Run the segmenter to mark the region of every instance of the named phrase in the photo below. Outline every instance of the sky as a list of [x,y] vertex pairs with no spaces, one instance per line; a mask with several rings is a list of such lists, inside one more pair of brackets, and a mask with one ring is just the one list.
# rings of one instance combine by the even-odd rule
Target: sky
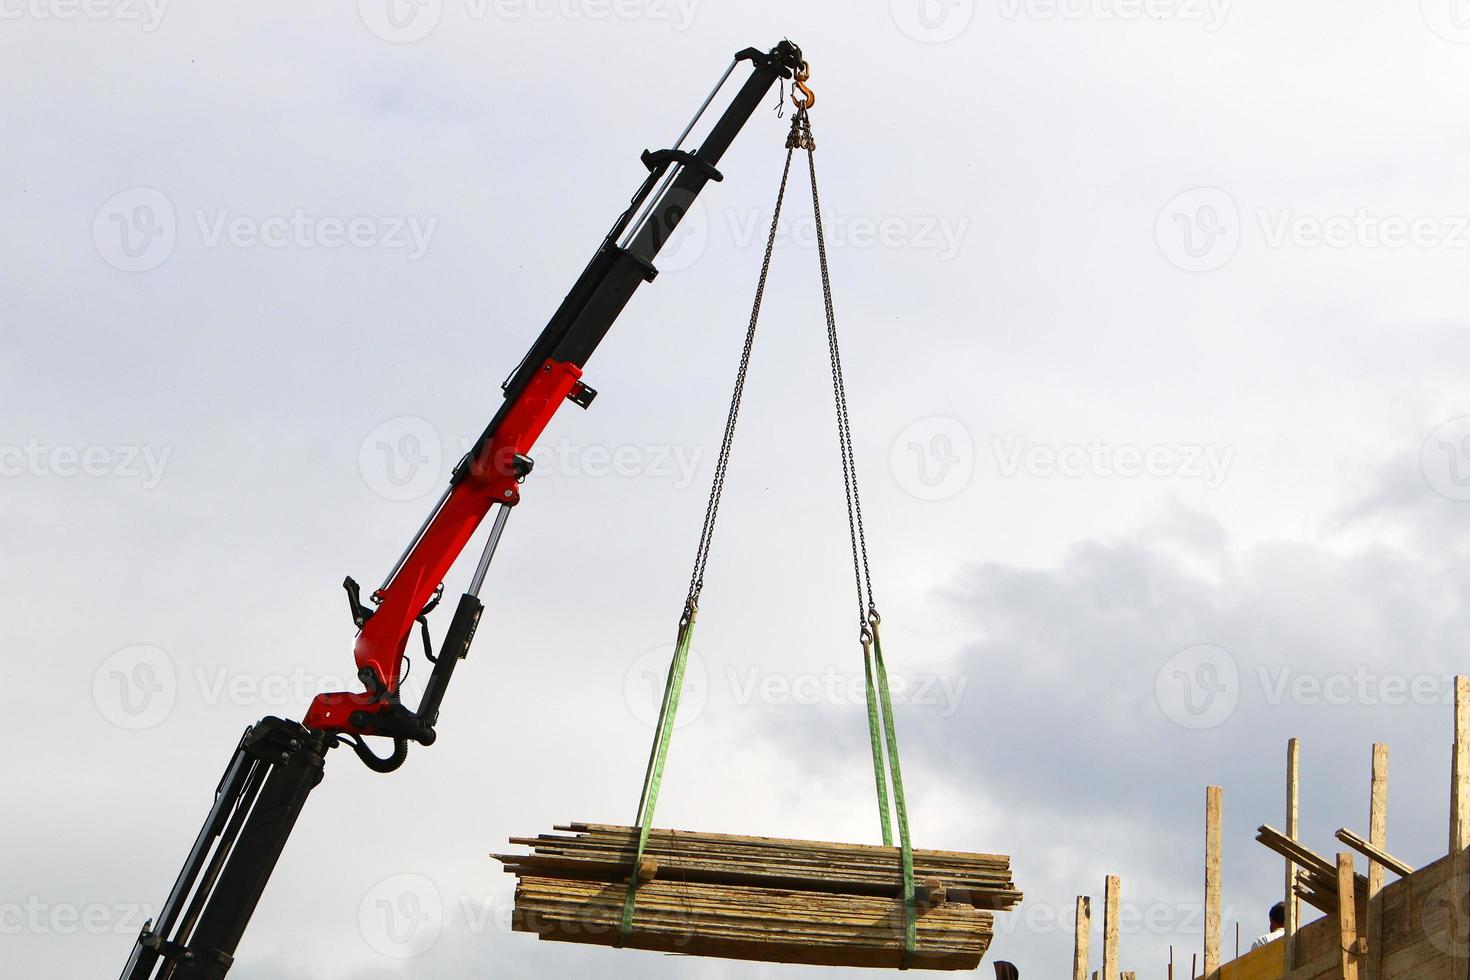
[[[1032,977],[1066,975],[1075,899],[1122,879],[1122,967],[1155,978],[1202,948],[1204,787],[1224,787],[1224,948],[1250,944],[1282,889],[1282,862],[1252,839],[1257,825],[1283,823],[1286,740],[1302,739],[1302,840],[1331,854],[1337,827],[1366,832],[1371,744],[1392,746],[1388,850],[1417,866],[1446,851],[1453,682],[1470,630],[1469,202],[1462,177],[1470,142],[1470,12],[1458,0],[1280,5],[1240,0],[866,0],[851,4],[716,0],[384,0],[219,6],[168,0],[0,0],[1,131],[0,576],[13,748],[0,809],[0,961],[28,978],[112,976],[168,892],[241,730],[267,714],[299,718],[315,692],[353,686],[344,574],[378,584],[499,402],[499,388],[642,178],[638,153],[670,144],[738,49],[794,39],[810,59],[816,160],[872,563],[917,846],[1010,854],[1024,904],[997,919],[992,953]],[[437,743],[387,777],[333,752],[237,954],[240,980],[604,976],[779,980],[851,973],[541,943],[508,929],[513,882],[488,855],[566,821],[630,822],[757,276],[788,125],[773,94],[746,126],[692,214],[586,369],[598,401],[552,421],[486,583],[480,634],[444,705]],[[787,197],[657,825],[854,842],[878,839],[810,202],[801,169]],[[464,589],[480,539],[445,585]]]

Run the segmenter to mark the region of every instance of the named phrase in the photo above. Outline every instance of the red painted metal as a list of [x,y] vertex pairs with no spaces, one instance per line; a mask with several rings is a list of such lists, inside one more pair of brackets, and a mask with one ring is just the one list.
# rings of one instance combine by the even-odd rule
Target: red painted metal
[[358,671],[369,670],[379,691],[324,693],[316,696],[305,718],[305,726],[331,732],[368,734],[350,720],[354,713],[374,714],[390,710],[387,695],[396,691],[405,648],[420,613],[493,505],[514,506],[519,500],[518,480],[513,468],[514,456],[527,454],[582,375],[577,365],[548,359],[526,386],[494,434],[484,445],[392,580],[374,596],[380,602],[358,635],[354,649]]

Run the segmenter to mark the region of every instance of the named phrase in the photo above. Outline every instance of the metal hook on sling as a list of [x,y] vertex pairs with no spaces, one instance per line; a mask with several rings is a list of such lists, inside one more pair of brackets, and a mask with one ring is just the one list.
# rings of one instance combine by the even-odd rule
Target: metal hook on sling
[[813,107],[815,103],[815,95],[805,83],[810,77],[809,62],[803,61],[800,68],[795,71],[793,78],[793,87],[801,92],[804,98],[799,99],[794,91],[791,98],[798,109],[807,110]]

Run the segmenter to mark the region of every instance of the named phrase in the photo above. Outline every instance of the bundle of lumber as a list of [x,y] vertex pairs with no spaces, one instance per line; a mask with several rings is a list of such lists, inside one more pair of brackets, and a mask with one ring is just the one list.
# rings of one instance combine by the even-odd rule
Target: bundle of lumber
[[[548,940],[602,944],[693,955],[791,963],[892,968],[901,964],[905,925],[899,848],[652,829],[641,865],[635,870],[637,828],[575,822],[534,838],[512,838],[510,843],[531,848],[530,855],[493,855],[518,877],[513,928]],[[993,911],[1012,908],[1020,901],[1006,856],[916,849],[913,853],[917,896],[917,939],[912,969],[972,969],[978,966],[992,939]],[[629,878],[636,873],[639,879],[631,933],[624,939],[619,929]]]

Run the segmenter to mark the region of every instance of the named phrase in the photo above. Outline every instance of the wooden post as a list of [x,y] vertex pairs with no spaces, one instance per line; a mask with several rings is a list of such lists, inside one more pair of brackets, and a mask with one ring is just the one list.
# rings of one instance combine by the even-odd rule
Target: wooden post
[[[1370,859],[1367,880],[1367,933],[1368,949],[1364,964],[1367,980],[1380,980],[1382,960],[1382,935],[1383,925],[1382,904],[1378,897],[1383,885],[1384,865]],[[1386,744],[1374,743],[1372,750],[1369,831],[1370,843],[1382,850],[1386,850],[1387,793],[1388,783],[1389,750]]]
[[1119,915],[1120,909],[1120,880],[1118,876],[1110,875],[1105,878],[1105,898],[1103,938],[1104,942],[1102,980],[1118,980],[1118,952],[1120,933]]
[[1452,757],[1451,818],[1449,852],[1454,854],[1470,845],[1470,677],[1456,676],[1455,681],[1455,733]]
[[1341,959],[1341,980],[1359,980],[1359,964],[1362,950],[1357,930],[1356,911],[1357,906],[1352,852],[1344,851],[1337,854],[1337,896]]
[[1209,978],[1218,970],[1220,963],[1221,922],[1222,792],[1219,786],[1208,786],[1206,798],[1205,925],[1204,948],[1204,977]]
[[1470,972],[1470,923],[1470,870],[1470,677],[1456,676],[1455,683],[1454,741],[1452,755],[1451,820],[1449,847],[1451,858],[1450,902],[1448,934],[1449,940],[1449,976],[1455,980],[1463,980]]
[[[1285,908],[1283,954],[1284,972],[1290,972],[1296,967],[1296,933],[1300,924],[1300,899],[1295,889],[1296,865],[1289,857],[1285,864],[1284,902]],[[1288,740],[1287,755],[1287,769],[1285,834],[1295,842],[1299,832],[1299,782],[1300,740],[1294,737]]]
[[1072,980],[1087,980],[1087,971],[1090,955],[1090,897],[1078,896],[1076,900],[1076,918]]

